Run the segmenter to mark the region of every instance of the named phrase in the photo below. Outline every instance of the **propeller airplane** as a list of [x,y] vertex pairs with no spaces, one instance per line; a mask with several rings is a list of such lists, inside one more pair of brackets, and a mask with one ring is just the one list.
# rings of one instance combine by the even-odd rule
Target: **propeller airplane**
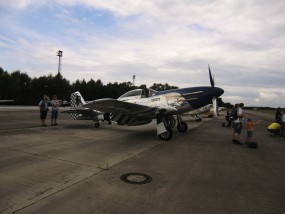
[[181,115],[187,112],[198,109],[212,102],[214,107],[214,114],[217,115],[218,109],[217,98],[223,94],[224,90],[215,86],[214,80],[211,73],[210,67],[208,67],[211,86],[192,87],[177,89],[162,91],[155,91],[151,89],[147,90],[143,89],[134,89],[124,94],[117,99],[107,98],[99,99],[89,102],[85,102],[80,92],[76,92],[71,95],[71,109],[63,112],[72,114],[70,115],[75,119],[85,119],[94,120],[96,127],[99,127],[99,120],[103,119],[103,113],[109,112],[111,116],[111,120],[116,122],[120,125],[134,126],[148,124],[155,118],[157,122],[157,135],[163,140],[168,140],[172,138],[173,134],[172,130],[176,125],[178,132],[185,132],[189,129],[187,123],[183,121]]

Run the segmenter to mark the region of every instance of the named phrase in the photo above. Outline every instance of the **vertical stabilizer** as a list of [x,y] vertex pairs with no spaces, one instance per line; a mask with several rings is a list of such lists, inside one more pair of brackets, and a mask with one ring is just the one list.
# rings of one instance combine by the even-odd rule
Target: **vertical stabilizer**
[[71,108],[76,108],[74,109],[83,108],[83,105],[87,103],[85,101],[84,99],[80,93],[80,92],[77,91],[71,94],[71,99],[70,104],[71,102]]
[[[80,93],[81,92],[77,91],[73,93],[72,92],[70,101],[71,109],[83,109],[83,105],[87,103],[85,101],[84,99]],[[71,113],[70,117],[74,119],[78,119],[80,116],[80,114],[76,113]]]

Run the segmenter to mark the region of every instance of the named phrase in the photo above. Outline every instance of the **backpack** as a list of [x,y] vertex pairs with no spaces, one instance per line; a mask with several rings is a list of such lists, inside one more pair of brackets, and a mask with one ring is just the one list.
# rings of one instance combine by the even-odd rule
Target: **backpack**
[[238,119],[238,115],[237,110],[238,109],[234,108],[231,110],[230,117],[232,121],[233,121]]
[[42,100],[39,104],[41,112],[42,111],[46,111],[46,104],[44,100]]

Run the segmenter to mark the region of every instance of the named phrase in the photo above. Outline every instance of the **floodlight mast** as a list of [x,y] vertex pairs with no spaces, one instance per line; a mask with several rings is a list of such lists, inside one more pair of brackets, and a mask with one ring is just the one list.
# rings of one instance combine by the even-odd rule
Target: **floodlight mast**
[[136,76],[134,74],[133,76],[133,86],[135,86],[135,80]]
[[59,56],[58,70],[58,74],[62,73],[61,72],[62,67],[62,63],[61,60],[63,51],[59,50],[57,53],[58,58]]

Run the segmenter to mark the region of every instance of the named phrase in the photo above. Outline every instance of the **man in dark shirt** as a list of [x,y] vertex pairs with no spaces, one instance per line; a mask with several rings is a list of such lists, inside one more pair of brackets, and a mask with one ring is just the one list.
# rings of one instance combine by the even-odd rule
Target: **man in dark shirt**
[[275,115],[275,121],[280,124],[281,124],[281,121],[282,115],[280,107],[278,107],[276,112]]
[[47,116],[48,109],[49,99],[46,94],[45,96],[44,94],[43,99],[44,100],[41,100],[39,104],[40,112],[41,126],[45,127],[46,126],[45,121],[45,120]]

